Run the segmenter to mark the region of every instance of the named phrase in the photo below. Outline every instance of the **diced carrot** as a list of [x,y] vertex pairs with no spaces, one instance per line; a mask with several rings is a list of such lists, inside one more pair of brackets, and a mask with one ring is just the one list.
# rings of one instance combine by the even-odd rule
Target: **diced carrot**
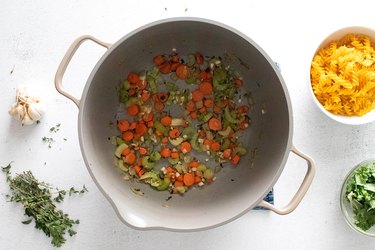
[[196,52],[195,55],[195,62],[199,65],[203,64],[204,63],[204,59],[203,55],[199,52]]
[[128,130],[123,133],[123,137],[124,141],[127,141],[128,142],[132,140],[134,136],[133,132],[129,130]]
[[199,136],[204,137],[206,137],[207,134],[205,130],[203,129],[202,128],[199,132]]
[[140,178],[145,172],[146,171],[142,168],[137,174]]
[[159,112],[163,111],[163,110],[165,106],[162,102],[158,101],[154,102],[154,107],[157,112]]
[[151,95],[150,94],[147,90],[143,90],[141,94],[141,99],[144,103],[145,102],[149,99]]
[[160,101],[161,103],[165,103],[168,99],[169,96],[168,93],[164,92],[159,92],[156,96],[159,102]]
[[171,62],[171,71],[174,72],[175,72],[177,68],[180,64],[179,62]]
[[231,162],[233,165],[237,165],[239,163],[240,159],[240,158],[239,154],[235,154],[232,159]]
[[189,67],[183,64],[180,64],[176,69],[176,76],[181,79],[184,80],[188,78],[190,74],[190,70]]
[[175,187],[180,187],[184,185],[182,181],[175,181],[174,184]]
[[192,112],[190,111],[195,111],[196,108],[194,102],[193,101],[189,101],[185,106],[186,110]]
[[211,150],[215,151],[216,152],[220,150],[220,144],[217,142],[213,142],[210,146]]
[[208,126],[209,124],[209,127],[211,130],[218,131],[222,129],[222,125],[221,120],[215,117],[212,117],[209,121]]
[[142,119],[144,120],[142,121],[148,122],[153,120],[153,115],[154,117],[153,113],[150,113],[143,115]]
[[190,162],[189,162],[188,166],[192,168],[196,168],[201,164],[197,161],[192,161]]
[[175,169],[174,169],[171,167],[166,167],[165,170],[167,173],[175,173],[176,172]]
[[238,113],[239,114],[243,114],[248,112],[249,111],[249,107],[245,105],[243,105],[239,107],[236,109],[237,114]]
[[136,126],[137,122],[133,122],[135,121],[131,122],[130,121],[130,125],[129,129],[132,130],[136,128]]
[[139,80],[136,84],[137,88],[140,90],[144,90],[145,89],[147,85],[147,81],[145,80]]
[[163,144],[167,144],[168,142],[168,138],[167,137],[163,137],[161,141]]
[[179,181],[183,181],[183,177],[184,179],[183,175],[178,175],[180,176],[177,176],[176,180]]
[[205,107],[208,108],[213,108],[214,106],[214,101],[211,99],[205,99],[203,102]]
[[223,156],[225,159],[229,159],[231,157],[232,151],[230,148],[228,148],[223,151]]
[[173,139],[175,139],[180,136],[180,131],[176,128],[172,129],[169,131],[169,137]]
[[203,144],[204,145],[206,145],[210,147],[214,141],[209,139],[204,139]]
[[190,117],[194,120],[198,119],[197,118],[197,112],[193,111],[191,112],[190,113]]
[[170,148],[166,148],[168,147],[164,148],[163,148],[160,153],[162,157],[167,158],[169,158],[171,156],[171,152]]
[[221,108],[215,105],[214,105],[213,109],[214,113],[220,114],[221,112]]
[[192,148],[189,142],[185,141],[181,143],[180,146],[180,151],[185,154],[191,151],[192,149]]
[[128,155],[131,151],[130,147],[128,147],[124,149],[122,153],[123,157],[124,156]]
[[239,128],[242,130],[243,130],[249,127],[249,122],[246,120],[244,121],[239,124]]
[[154,123],[152,119],[151,121],[149,121],[147,122],[147,126],[148,128],[152,128],[154,125]]
[[180,59],[179,58],[178,54],[176,53],[172,55],[170,61],[176,63],[178,63]]
[[199,110],[200,113],[205,113],[206,111],[206,107],[201,107]]
[[128,75],[127,79],[130,83],[131,84],[137,84],[137,83],[140,79],[138,74],[134,72],[130,72]]
[[204,95],[208,95],[212,94],[213,90],[212,84],[210,82],[204,81],[199,84],[199,89]]
[[186,186],[192,186],[194,183],[195,182],[194,175],[190,173],[187,173],[183,175],[183,181]]
[[143,147],[140,147],[139,149],[139,153],[140,155],[144,155],[147,154],[147,149]]
[[158,55],[153,58],[153,63],[157,66],[158,66],[165,62],[166,60],[164,56],[162,55]]
[[200,81],[206,81],[211,79],[212,77],[211,73],[206,71],[202,71],[199,73],[199,77]]
[[161,131],[157,130],[154,132],[156,136],[160,137],[164,135]]
[[193,101],[198,102],[198,101],[202,101],[204,96],[204,94],[198,89],[193,91],[192,92],[192,97]]
[[137,92],[136,91],[134,88],[131,88],[128,90],[129,96],[135,96]]
[[126,108],[127,114],[130,116],[136,116],[139,112],[140,108],[139,108],[138,104],[132,104]]
[[136,165],[133,167],[135,172],[138,174],[141,170],[142,169],[140,165]]
[[170,157],[173,159],[175,159],[179,158],[179,153],[177,152],[171,152]]
[[148,130],[145,124],[143,123],[138,123],[135,129],[135,132],[136,134],[141,136],[147,133],[147,129]]
[[118,125],[119,130],[123,132],[128,130],[130,125],[129,121],[124,119],[121,119],[123,120],[119,120],[117,123],[117,127]]
[[171,72],[171,63],[168,61],[163,62],[160,66],[159,64],[159,71],[164,74],[167,74]]
[[168,115],[166,115],[162,117],[160,121],[162,124],[162,125],[166,126],[170,126],[172,122],[172,117]]
[[136,155],[132,152],[131,152],[125,156],[125,163],[132,165],[134,162],[135,164],[136,159]]
[[236,79],[235,82],[235,84],[237,88],[241,88],[243,85],[243,80],[239,79]]
[[202,177],[196,175],[194,178],[194,183],[197,184],[201,182],[202,181]]

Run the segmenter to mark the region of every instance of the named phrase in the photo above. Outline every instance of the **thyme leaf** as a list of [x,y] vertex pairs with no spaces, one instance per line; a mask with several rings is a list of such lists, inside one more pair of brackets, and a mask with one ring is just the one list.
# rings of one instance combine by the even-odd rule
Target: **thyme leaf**
[[29,219],[22,221],[23,224],[30,224],[34,220],[35,224],[35,228],[42,230],[47,236],[52,238],[51,243],[53,246],[58,247],[62,246],[66,240],[65,236],[66,232],[71,236],[75,235],[76,231],[72,228],[75,224],[79,224],[79,220],[74,220],[61,210],[58,210],[55,203],[63,201],[67,193],[71,194],[76,193],[80,194],[88,191],[84,185],[82,190],[77,190],[73,188],[69,190],[61,190],[54,188],[48,183],[37,180],[34,176],[31,171],[25,171],[12,178],[10,170],[11,168],[11,162],[6,167],[2,167],[2,171],[6,174],[6,178],[10,188],[11,194],[6,195],[7,199],[10,201],[22,204]]

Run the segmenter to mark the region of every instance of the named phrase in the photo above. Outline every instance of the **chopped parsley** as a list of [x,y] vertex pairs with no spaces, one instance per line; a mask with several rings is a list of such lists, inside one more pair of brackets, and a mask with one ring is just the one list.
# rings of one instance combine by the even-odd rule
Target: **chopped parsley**
[[362,164],[359,168],[355,170],[353,174],[346,184],[346,198],[350,203],[354,213],[355,225],[362,229],[366,231],[372,227],[375,223],[375,162],[367,162]]

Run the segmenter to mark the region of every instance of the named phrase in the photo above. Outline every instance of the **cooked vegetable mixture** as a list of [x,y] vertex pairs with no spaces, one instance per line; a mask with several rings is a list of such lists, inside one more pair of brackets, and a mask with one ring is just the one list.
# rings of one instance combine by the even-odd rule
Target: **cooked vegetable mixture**
[[375,162],[369,162],[371,163],[366,163],[358,168],[353,175],[348,181],[346,185],[346,196],[352,207],[355,217],[355,225],[362,229],[366,231],[372,227],[375,223]]
[[117,166],[127,179],[134,178],[149,185],[159,191],[168,190],[172,193],[184,193],[194,186],[200,187],[213,182],[215,178],[215,167],[210,165],[222,166],[226,163],[236,166],[247,151],[240,141],[241,135],[250,125],[249,111],[250,106],[241,101],[243,81],[239,74],[228,65],[224,65],[220,57],[205,57],[199,52],[182,57],[174,52],[169,55],[158,55],[153,58],[153,65],[151,69],[140,72],[130,72],[127,77],[120,85],[118,90],[120,103],[124,103],[126,119],[118,118],[117,126],[122,135],[116,136],[115,142],[117,146],[115,153]]

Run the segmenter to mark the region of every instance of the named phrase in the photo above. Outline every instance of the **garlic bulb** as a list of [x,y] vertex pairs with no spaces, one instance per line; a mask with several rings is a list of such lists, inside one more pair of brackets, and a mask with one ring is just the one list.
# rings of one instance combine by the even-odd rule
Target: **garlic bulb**
[[31,89],[26,86],[22,85],[17,88],[16,93],[16,102],[12,104],[10,109],[9,114],[17,120],[18,120],[24,125],[29,125],[33,124],[41,119],[44,113],[44,106],[40,96],[36,91]]

